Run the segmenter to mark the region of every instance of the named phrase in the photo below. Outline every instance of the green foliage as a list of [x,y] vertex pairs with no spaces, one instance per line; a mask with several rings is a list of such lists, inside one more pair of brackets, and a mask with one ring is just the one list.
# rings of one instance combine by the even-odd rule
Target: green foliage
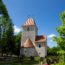
[[59,62],[61,63],[57,63],[56,65],[65,65],[65,63],[63,62]]
[[15,47],[15,42],[14,38],[13,25],[12,20],[10,18],[7,10],[2,0],[0,0],[0,11],[2,15],[1,17],[0,15],[0,46],[2,53],[4,52],[9,53],[13,53],[13,51]]
[[63,26],[59,26],[57,29],[57,30],[60,35],[61,36],[65,36],[65,26],[61,25]]
[[7,49],[9,52],[13,52],[13,51],[15,47],[15,43],[13,30],[13,25],[11,19],[8,23],[8,28],[6,32],[7,37],[6,35],[7,43]]
[[58,37],[54,37],[53,40],[57,42],[57,43],[60,47],[61,49],[65,50],[65,11],[61,13],[60,17],[62,21],[62,25],[57,28],[57,32],[58,32],[60,36]]
[[[65,52],[64,54],[65,50],[65,11],[61,13],[60,16],[62,23],[62,25],[57,28],[57,32],[59,33],[59,37],[53,37],[53,40],[56,41],[60,48],[60,52],[59,50],[60,54],[64,55],[65,58]],[[64,60],[65,62],[65,59]]]
[[16,36],[15,34],[15,39],[16,45],[18,45],[22,42],[21,41],[22,32],[19,32]]
[[4,52],[5,51],[6,41],[7,41],[6,38],[6,34],[7,24],[8,26],[6,19],[7,18],[1,17],[0,18],[0,35],[1,33],[0,38],[0,44],[1,52]]
[[2,0],[0,0],[0,9],[5,18],[9,19],[9,15],[7,10],[5,6],[6,5],[4,5]]
[[56,57],[58,50],[59,52],[59,47],[55,47],[51,48],[48,48],[48,56],[50,54],[51,55],[55,55]]
[[62,25],[65,26],[65,11],[61,13],[60,16],[61,22],[62,20]]
[[0,39],[1,37],[0,41],[1,51],[4,52],[12,52],[14,49],[13,50],[14,46],[14,42],[15,44],[14,39],[13,26],[12,22],[10,21],[12,20],[8,20],[2,16],[1,18],[0,16],[0,29],[1,27],[0,31],[1,30],[0,34],[1,32],[1,36]]
[[14,51],[16,55],[20,55],[20,46],[21,40],[22,32],[20,32],[16,35],[15,36],[15,51]]
[[50,59],[48,60],[55,62],[53,61],[59,62],[59,57],[58,50],[59,52],[59,47],[54,47],[52,48],[48,48],[48,54],[47,59]]

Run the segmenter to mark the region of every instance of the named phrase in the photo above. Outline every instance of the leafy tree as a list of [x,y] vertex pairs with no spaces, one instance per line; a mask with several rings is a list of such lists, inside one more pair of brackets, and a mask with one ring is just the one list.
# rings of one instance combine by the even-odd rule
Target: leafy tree
[[[64,51],[63,55],[64,53],[64,58],[65,56],[65,11],[60,14],[60,18],[62,22],[62,25],[57,28],[57,32],[59,33],[59,37],[54,37],[53,40],[56,41],[60,48],[60,50],[63,50]],[[65,59],[64,60],[65,62]]]
[[48,50],[47,57],[51,62],[55,62],[53,61],[58,62],[59,62],[59,57],[58,50],[59,52],[59,47],[51,47],[53,48],[49,48],[48,47],[47,52]]
[[59,47],[54,47],[52,48],[48,48],[48,55],[53,56],[57,56],[59,54],[57,52],[59,51]]
[[20,53],[20,46],[21,40],[22,32],[20,32],[16,35],[15,36],[15,44],[16,42],[15,47],[15,54],[19,55]]

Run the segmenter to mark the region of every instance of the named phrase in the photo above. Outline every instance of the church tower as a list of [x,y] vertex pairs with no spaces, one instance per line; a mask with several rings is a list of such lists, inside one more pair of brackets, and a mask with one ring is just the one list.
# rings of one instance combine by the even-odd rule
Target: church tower
[[35,42],[35,38],[38,33],[38,29],[35,22],[33,18],[29,18],[22,27],[23,29],[22,36],[21,45],[22,47],[23,43],[27,40],[25,39],[29,39],[33,42]]
[[44,35],[38,35],[38,29],[35,22],[33,18],[29,18],[22,27],[23,29],[21,40],[21,44],[20,55],[23,56],[23,55],[29,57],[34,56],[45,57],[47,54],[47,37]]

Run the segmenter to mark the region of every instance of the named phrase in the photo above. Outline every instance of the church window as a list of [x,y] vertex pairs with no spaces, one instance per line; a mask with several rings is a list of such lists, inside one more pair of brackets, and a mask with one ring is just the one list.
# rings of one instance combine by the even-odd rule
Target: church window
[[32,31],[35,29],[33,27],[29,27],[29,30]]
[[29,27],[28,26],[27,31],[29,31]]
[[41,46],[41,44],[39,44],[39,49]]
[[30,27],[27,28],[27,31],[33,31],[34,29],[34,28],[30,26]]

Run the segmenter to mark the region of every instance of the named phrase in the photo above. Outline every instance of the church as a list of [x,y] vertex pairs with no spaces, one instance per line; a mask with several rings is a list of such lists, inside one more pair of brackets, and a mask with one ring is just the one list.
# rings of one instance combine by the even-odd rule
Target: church
[[[43,35],[38,35],[38,28],[36,24],[34,19],[32,18],[28,18],[28,19],[22,26],[23,32],[22,30],[21,42],[20,55],[23,56],[23,55],[27,57],[32,57],[30,56],[34,57],[37,56],[42,57],[46,57],[47,55],[47,36]],[[43,29],[42,28],[42,30],[43,30]]]

